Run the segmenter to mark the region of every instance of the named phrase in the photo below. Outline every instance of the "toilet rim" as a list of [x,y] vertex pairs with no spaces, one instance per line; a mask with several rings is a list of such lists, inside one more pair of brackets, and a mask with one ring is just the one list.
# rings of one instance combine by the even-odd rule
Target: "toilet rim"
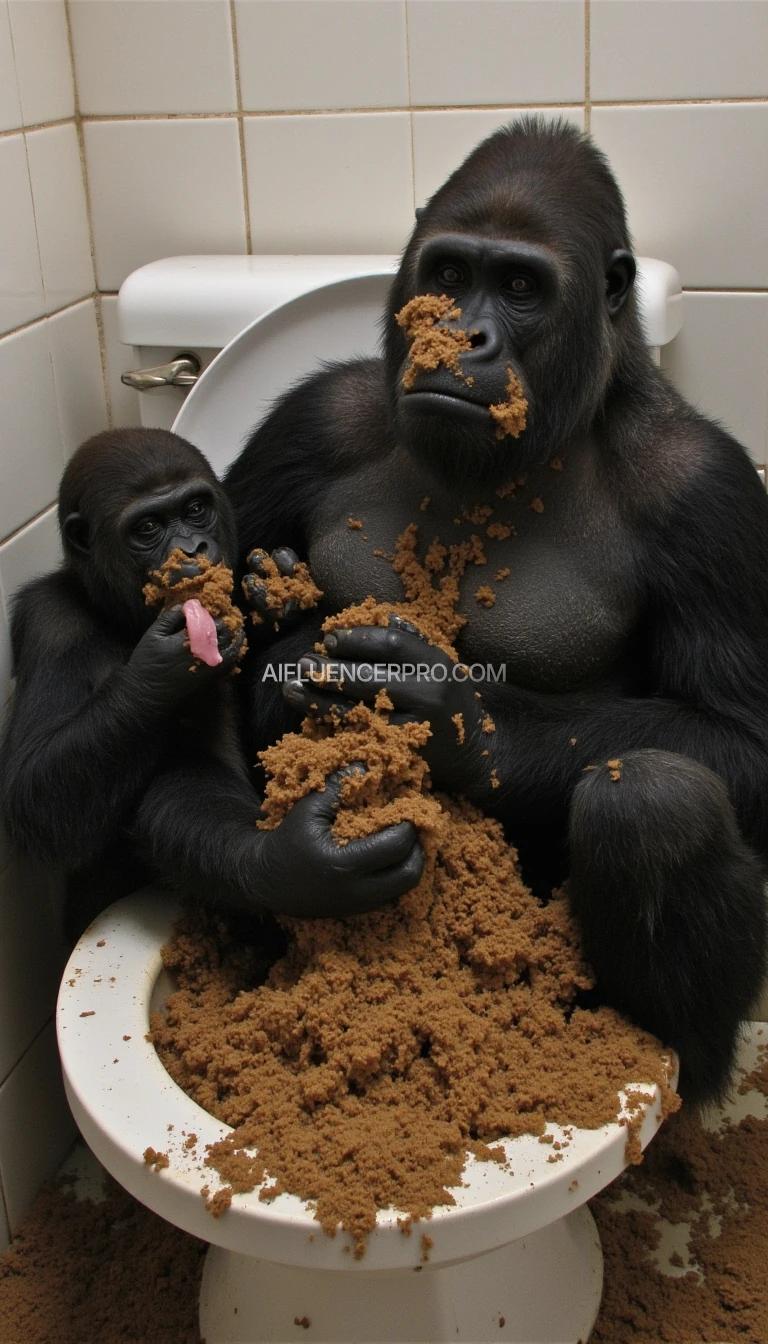
[[[593,1131],[575,1129],[558,1162],[546,1162],[553,1149],[529,1135],[503,1141],[513,1172],[505,1172],[495,1163],[469,1160],[463,1176],[469,1186],[453,1190],[458,1205],[436,1208],[429,1220],[415,1225],[415,1236],[402,1236],[395,1211],[381,1213],[362,1260],[352,1258],[347,1236],[326,1237],[304,1201],[286,1193],[269,1203],[259,1202],[259,1190],[233,1197],[231,1207],[217,1220],[207,1212],[199,1190],[207,1184],[212,1194],[225,1183],[203,1165],[204,1147],[231,1131],[184,1094],[166,1072],[146,1035],[151,996],[162,967],[160,949],[170,938],[180,905],[167,891],[152,886],[122,899],[100,914],[78,942],[64,973],[57,1008],[58,1040],[68,1099],[84,1138],[107,1170],[141,1202],[188,1232],[233,1251],[274,1262],[315,1269],[378,1271],[414,1268],[422,1264],[421,1231],[431,1236],[430,1267],[451,1264],[505,1245],[567,1215],[618,1176],[625,1166],[626,1128],[614,1123]],[[654,1101],[646,1105],[638,1138],[644,1148],[661,1124],[658,1088],[637,1083],[637,1090],[654,1092]],[[153,1172],[142,1156],[148,1147],[169,1154],[169,1167]],[[553,1138],[565,1138],[559,1126],[546,1125]],[[183,1146],[192,1133],[198,1140],[193,1150]]]

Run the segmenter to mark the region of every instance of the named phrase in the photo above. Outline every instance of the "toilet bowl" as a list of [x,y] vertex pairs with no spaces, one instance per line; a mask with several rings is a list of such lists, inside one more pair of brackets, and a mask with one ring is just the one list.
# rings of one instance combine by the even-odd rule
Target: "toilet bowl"
[[[453,1205],[435,1209],[432,1218],[404,1237],[395,1210],[381,1212],[362,1261],[353,1259],[346,1236],[327,1237],[303,1201],[286,1193],[266,1204],[253,1193],[234,1196],[231,1207],[217,1220],[207,1211],[200,1190],[217,1191],[220,1178],[204,1165],[205,1148],[229,1131],[184,1094],[166,1073],[146,1035],[150,1006],[160,1006],[170,988],[159,951],[170,936],[178,907],[167,892],[150,887],[111,906],[89,927],[73,953],[62,981],[58,1007],[58,1035],[67,1095],[82,1135],[103,1166],[134,1196],[170,1222],[208,1242],[200,1305],[201,1334],[209,1344],[267,1341],[511,1341],[515,1344],[575,1344],[588,1338],[601,1298],[602,1258],[597,1230],[585,1202],[624,1169],[627,1131],[618,1123],[567,1137],[551,1124],[547,1131],[564,1142],[561,1161],[547,1161],[553,1150],[530,1135],[505,1141],[509,1170],[470,1157]],[[397,259],[390,257],[283,257],[176,257],[144,266],[125,281],[118,300],[118,330],[140,366],[123,377],[139,389],[143,424],[174,429],[201,449],[221,475],[276,396],[321,362],[375,353],[380,341],[380,317]],[[640,258],[639,306],[649,344],[656,349],[676,335],[681,319],[679,278],[665,263]],[[659,1096],[638,1078],[637,1088],[655,1095],[645,1109],[639,1140],[646,1145],[660,1124]],[[168,1155],[168,1165],[156,1172],[143,1159],[148,1147]],[[427,1260],[421,1233],[431,1239]]]
[[[103,1166],[134,1196],[164,1218],[209,1243],[201,1290],[200,1327],[207,1344],[297,1340],[348,1341],[512,1341],[516,1344],[574,1344],[587,1340],[600,1304],[603,1260],[595,1224],[584,1202],[617,1177],[626,1164],[627,1129],[617,1122],[591,1131],[547,1126],[547,1132],[563,1145],[555,1162],[552,1147],[529,1135],[504,1141],[508,1169],[469,1157],[455,1205],[436,1208],[431,1218],[403,1235],[396,1210],[381,1211],[362,1260],[354,1260],[347,1235],[327,1236],[302,1200],[286,1193],[265,1204],[257,1191],[233,1196],[231,1207],[217,1220],[207,1210],[201,1187],[214,1194],[222,1182],[204,1163],[206,1147],[231,1131],[202,1109],[170,1079],[146,1035],[151,1007],[161,1007],[171,986],[161,960],[161,948],[170,938],[179,905],[166,891],[152,887],[128,896],[102,913],[79,940],[64,974],[57,1009],[58,1038],[67,1097],[83,1137]],[[644,1107],[639,1139],[644,1147],[662,1123],[659,1090],[637,1079],[637,1090],[654,1095]],[[168,1165],[156,1172],[143,1158],[148,1147],[167,1156]]]

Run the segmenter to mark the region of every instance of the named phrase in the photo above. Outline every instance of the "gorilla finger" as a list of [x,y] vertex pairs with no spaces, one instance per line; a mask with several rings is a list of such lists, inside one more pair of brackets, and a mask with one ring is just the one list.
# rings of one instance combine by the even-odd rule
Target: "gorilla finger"
[[336,664],[320,655],[304,655],[299,662],[299,670],[302,683],[310,690],[324,688],[332,694],[337,693],[355,700],[372,700],[387,684],[384,678],[373,680],[364,673],[357,677],[352,668],[345,667],[341,676],[337,679],[331,676]]
[[269,612],[269,601],[268,592],[264,584],[251,574],[246,574],[242,581],[242,589],[248,604],[260,614],[266,616]]
[[412,822],[405,821],[389,826],[364,838],[349,841],[346,846],[340,847],[341,851],[336,861],[337,867],[368,875],[394,868],[407,860],[418,843],[418,830]]
[[156,619],[154,628],[159,634],[166,636],[175,634],[186,628],[186,621],[182,605],[175,605],[164,609]]
[[352,629],[338,629],[326,635],[324,641],[327,651],[336,657],[362,661],[366,660],[394,662],[432,663],[446,659],[425,638],[404,629],[391,625],[387,627],[359,627]]
[[280,574],[284,577],[291,577],[299,560],[298,556],[291,548],[284,546],[273,550],[271,557],[275,564]]
[[264,562],[269,558],[267,552],[261,548],[255,548],[249,552],[246,560],[246,564],[251,572],[264,577],[266,576],[266,570]]
[[[342,897],[341,904],[346,907],[349,913],[361,913],[393,902],[416,886],[421,878],[425,862],[425,855],[422,847],[418,842],[404,861],[387,870],[365,877],[355,889],[351,899]],[[340,908],[336,913],[340,915],[345,911]]]
[[318,690],[299,681],[288,681],[283,684],[282,693],[284,698],[290,706],[300,712],[318,717],[331,716],[341,721],[351,707],[350,703],[341,702],[333,696]]

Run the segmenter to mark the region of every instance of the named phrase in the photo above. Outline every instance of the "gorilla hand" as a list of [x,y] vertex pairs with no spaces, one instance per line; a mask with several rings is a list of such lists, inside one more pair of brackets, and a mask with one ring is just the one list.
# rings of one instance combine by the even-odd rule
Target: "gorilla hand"
[[233,633],[220,618],[215,621],[218,646],[222,661],[215,668],[193,659],[190,651],[184,614],[182,606],[174,606],[163,611],[145,632],[134,649],[128,664],[128,669],[138,681],[144,692],[165,708],[199,691],[210,683],[211,679],[231,671],[236,663],[244,636],[242,630]]
[[298,555],[288,547],[281,547],[272,551],[270,558],[263,549],[256,548],[249,553],[247,560],[248,571],[242,581],[243,592],[250,607],[262,620],[284,625],[292,623],[301,613],[299,601],[293,597],[282,603],[276,605],[265,581],[269,576],[267,563],[271,558],[281,578],[292,578],[299,562]]
[[296,917],[345,917],[392,902],[418,883],[424,866],[424,855],[415,826],[410,821],[392,825],[370,836],[339,845],[331,834],[343,778],[353,772],[363,772],[364,766],[357,764],[328,776],[324,792],[312,792],[297,802],[274,831],[254,832],[260,839],[258,888],[254,895],[270,911]]
[[[408,622],[392,615],[389,626],[337,629],[323,638],[330,658],[308,653],[299,663],[303,680],[286,682],[283,692],[289,703],[300,711],[321,716],[333,710],[343,715],[351,702],[373,701],[380,690],[386,691],[394,706],[391,722],[429,721],[432,735],[423,749],[435,787],[456,793],[470,793],[469,782],[489,775],[489,734],[483,731],[484,712],[464,669],[421,636]],[[343,678],[333,690],[318,689],[318,680],[334,687],[333,673],[340,671],[343,663]]]

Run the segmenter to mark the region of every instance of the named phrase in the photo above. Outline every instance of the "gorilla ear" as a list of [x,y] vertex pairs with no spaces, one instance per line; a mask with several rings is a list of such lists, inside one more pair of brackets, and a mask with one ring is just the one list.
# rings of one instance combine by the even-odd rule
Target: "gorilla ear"
[[67,516],[62,525],[62,530],[65,541],[71,548],[82,556],[87,558],[90,554],[90,548],[88,534],[88,526],[86,521],[80,513],[74,512]]
[[636,261],[632,254],[623,250],[615,250],[612,254],[606,273],[606,296],[609,311],[612,317],[617,314],[629,294],[634,282],[636,274]]

